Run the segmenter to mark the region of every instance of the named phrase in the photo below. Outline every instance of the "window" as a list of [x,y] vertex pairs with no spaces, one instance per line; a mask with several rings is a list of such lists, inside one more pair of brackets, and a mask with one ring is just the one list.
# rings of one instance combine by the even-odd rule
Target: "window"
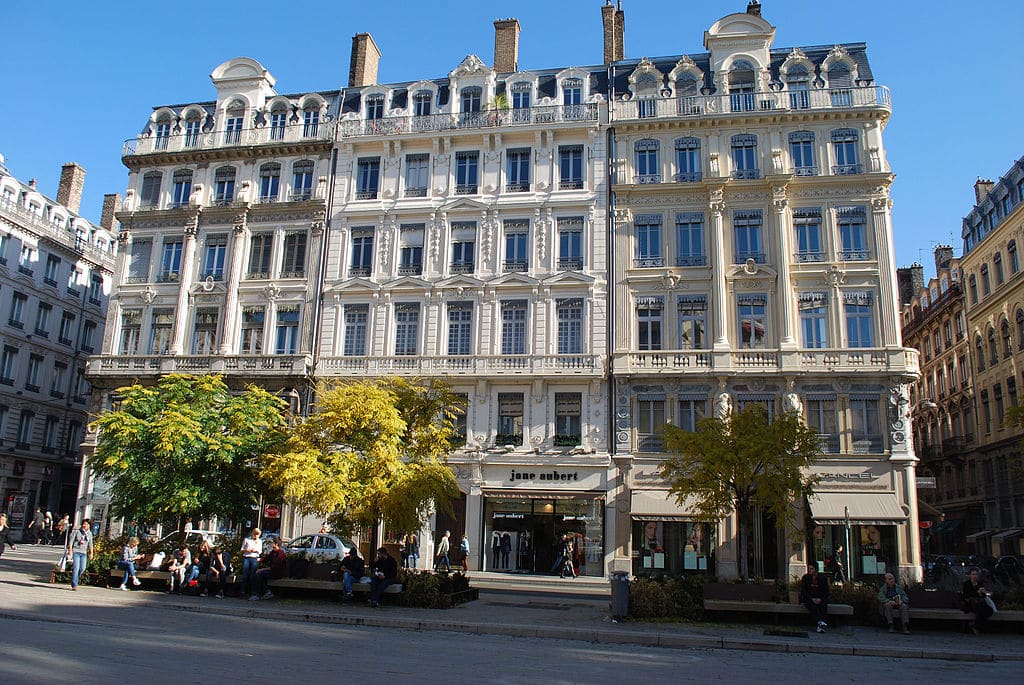
[[990,363],[993,367],[999,362],[995,329],[989,326],[987,338],[988,337],[989,358]]
[[154,309],[152,315],[150,337],[149,354],[160,355],[165,355],[169,353],[172,341],[172,335],[175,318],[173,309]]
[[26,374],[25,389],[31,392],[39,392],[39,387],[40,373],[43,363],[43,357],[33,354],[30,355]]
[[528,192],[530,188],[530,174],[531,152],[530,148],[514,148],[508,150],[506,154],[507,164],[506,192]]
[[356,200],[376,199],[379,191],[380,159],[378,156],[371,158],[360,158],[357,163],[357,177]]
[[292,201],[303,201],[308,200],[312,197],[313,177],[315,166],[313,160],[303,160],[293,164]]
[[806,67],[798,65],[790,69],[786,75],[787,90],[790,95],[790,109],[805,109],[809,108],[809,85],[810,79]]
[[272,203],[279,200],[280,183],[281,165],[276,163],[268,163],[260,166],[260,180],[259,203]]
[[179,170],[174,172],[172,179],[172,207],[180,207],[188,205],[191,196],[192,180],[192,170]]
[[227,235],[223,234],[216,234],[206,236],[206,241],[203,271],[201,275],[203,279],[211,278],[215,281],[223,281],[227,244]]
[[637,402],[637,435],[638,439],[637,450],[643,452],[661,451],[666,418],[665,409],[665,399],[660,396],[639,395]]
[[68,424],[66,448],[69,455],[77,455],[81,445],[81,439],[82,425],[77,421],[72,421]]
[[978,300],[978,295],[976,278],[974,274],[971,274],[968,278],[968,288],[970,297],[970,301],[972,305],[977,304]]
[[0,383],[10,386],[14,386],[14,367],[16,362],[18,351],[15,347],[4,346],[2,356],[0,356]]
[[759,170],[757,164],[757,136],[750,134],[734,135],[731,139],[731,147],[733,170],[733,177],[737,179],[759,179]]
[[832,106],[837,107],[848,107],[852,106],[852,74],[849,66],[843,62],[837,62],[830,66],[828,72],[827,77]]
[[1010,405],[1012,407],[1018,406],[1018,398],[1015,378],[1010,377],[1006,379],[1007,392]]
[[65,390],[67,379],[67,364],[58,361],[54,365],[51,381],[50,396],[59,399],[65,397]]
[[511,117],[512,121],[516,123],[528,123],[532,120],[530,110],[532,103],[532,84],[528,82],[518,82],[510,85],[509,90],[511,93],[511,104],[512,108]]
[[526,353],[527,315],[527,300],[510,300],[501,302],[502,331],[501,348],[501,355],[521,355]]
[[498,393],[498,423],[495,441],[497,445],[502,446],[506,445],[519,446],[523,445],[524,407],[524,397],[522,393]]
[[31,446],[34,420],[35,416],[32,412],[23,410],[20,415],[19,424],[17,432],[17,440],[16,447],[20,449],[29,449]]
[[706,258],[703,238],[704,214],[698,212],[676,213],[676,266],[702,266],[706,264]]
[[583,298],[559,299],[556,303],[557,327],[557,354],[581,354],[583,350]]
[[992,418],[991,409],[988,390],[982,390],[980,394],[982,409],[982,418],[985,434],[991,433],[992,425]]
[[429,155],[425,154],[406,155],[406,166],[405,181],[406,185],[405,192],[405,197],[426,197],[428,193],[429,183]]
[[58,341],[63,344],[68,345],[72,344],[73,340],[72,339],[74,324],[76,317],[73,313],[63,312],[58,335]]
[[657,98],[659,97],[662,83],[660,78],[650,73],[646,73],[640,75],[636,80],[634,87],[634,98],[637,104],[637,113],[640,118],[649,118],[657,116]]
[[1000,383],[996,383],[993,389],[993,397],[995,405],[995,425],[997,429],[1002,428],[1005,414],[1005,407],[1003,397],[1002,387]]
[[242,308],[240,344],[240,354],[249,355],[258,355],[263,353],[263,337],[265,317],[265,307],[251,307]]
[[583,176],[583,145],[571,145],[569,146],[559,146],[559,190],[581,189],[584,187]]
[[505,236],[505,251],[504,272],[524,272],[528,270],[529,262],[527,242],[529,229],[529,222],[524,220],[506,220],[503,225]]
[[47,256],[47,260],[44,273],[43,280],[44,283],[53,287],[57,286],[61,261],[60,257],[51,254]]
[[1016,313],[1016,324],[1018,340],[1018,350],[1024,350],[1024,309],[1018,309]]
[[662,329],[664,300],[660,297],[639,297],[636,302],[636,315],[638,326],[638,332],[637,349],[641,351],[657,351],[662,349]]
[[707,301],[706,296],[680,296],[678,301],[679,349],[684,350],[696,350],[707,349],[708,345],[706,333]]
[[372,274],[373,254],[373,234],[372,229],[353,229],[351,261],[349,273],[350,277],[368,277]]
[[838,207],[836,211],[836,215],[841,244],[841,251],[840,258],[845,261],[862,261],[870,259],[870,252],[868,248],[865,224],[865,209],[861,207]]
[[836,400],[835,396],[810,396],[805,399],[804,406],[807,426],[819,435],[821,450],[826,453],[839,453],[839,443],[838,420]]
[[737,295],[737,314],[739,330],[740,347],[745,349],[758,348],[764,348],[766,344],[766,295]]
[[684,137],[675,141],[676,161],[676,170],[675,181],[680,182],[698,182],[702,180],[701,151],[700,139],[693,137]]
[[301,278],[305,276],[305,265],[307,236],[306,232],[292,232],[285,235],[281,269],[281,278]]
[[279,306],[277,310],[276,337],[275,354],[296,354],[298,346],[300,314],[298,305],[289,305],[287,306]]
[[460,95],[461,106],[460,111],[464,113],[476,113],[481,111],[482,88],[478,86],[470,86],[462,89]]
[[635,214],[634,219],[634,228],[636,239],[636,254],[633,267],[640,268],[659,267],[663,266],[661,230],[662,216],[658,214]]
[[821,241],[821,208],[798,208],[793,210],[793,219],[797,250],[795,257],[797,262],[819,262],[824,261],[824,254]]
[[410,303],[397,303],[395,307],[396,335],[395,344],[395,356],[402,356],[416,355],[418,348],[419,316],[420,310],[418,304]]
[[369,306],[365,304],[344,305],[344,333],[343,352],[344,356],[362,356],[366,354],[366,338]]
[[997,252],[993,257],[993,267],[995,274],[996,284],[999,285],[1005,281],[1001,253]]
[[131,355],[138,354],[140,347],[140,340],[142,316],[142,309],[124,309],[121,314],[121,333],[119,349],[121,354]]
[[92,353],[94,349],[94,340],[97,328],[97,323],[90,321],[85,321],[83,327],[80,349],[87,352]]
[[24,312],[28,298],[24,294],[15,292],[12,296],[12,301],[9,316],[9,326],[19,329],[24,329]]
[[727,77],[728,83],[728,91],[730,95],[730,112],[752,111],[755,109],[755,73],[753,64],[745,60],[737,60],[731,67]]
[[735,240],[734,264],[743,264],[752,259],[756,263],[765,263],[766,259],[762,236],[763,217],[762,210],[736,210],[733,214],[733,221]]
[[303,111],[303,137],[309,138],[318,136],[320,117],[319,107],[315,104],[308,104]]
[[847,340],[848,347],[855,348],[866,348],[874,346],[873,337],[873,311],[872,294],[868,292],[844,292],[844,310],[846,322]]
[[423,246],[425,234],[425,224],[402,224],[400,228],[400,250],[398,270],[399,275],[418,275],[422,273],[423,253]]
[[413,115],[418,117],[423,116],[429,116],[432,112],[432,106],[433,94],[429,91],[421,91],[413,94]]
[[678,398],[679,410],[678,427],[685,431],[693,432],[697,430],[697,424],[707,416],[707,399],[706,395],[700,394],[682,394]]
[[162,174],[158,172],[149,172],[144,175],[140,196],[140,209],[147,209],[159,207],[160,201],[160,194],[162,179]]
[[557,219],[557,226],[559,242],[558,265],[559,270],[583,270],[582,240],[584,221],[583,217],[565,217]]
[[270,233],[255,233],[250,236],[249,259],[246,278],[252,280],[270,279],[270,263],[274,236]]
[[472,303],[466,302],[454,302],[448,304],[448,355],[468,355],[472,353],[472,329],[473,307]]
[[219,313],[217,308],[200,308],[196,310],[192,347],[192,354],[201,355],[214,354],[216,350]]
[[1019,258],[1017,252],[1015,240],[1011,240],[1007,245],[1007,251],[1009,256],[1010,266],[1010,271],[1011,275],[1018,273],[1020,270]]
[[797,131],[789,134],[789,141],[790,153],[793,165],[793,173],[797,176],[812,176],[817,174],[814,156],[814,133],[809,131]]
[[581,426],[582,410],[582,393],[555,393],[555,422],[553,442],[555,446],[570,447],[580,445],[582,436]]
[[[9,235],[4,233],[0,233],[0,264],[5,265],[7,264],[7,260],[6,255],[9,242]],[[8,188],[4,188],[5,192],[10,190]]]
[[235,182],[236,172],[234,167],[221,167],[215,172],[214,181],[214,204],[219,205],[227,205],[233,202],[235,194]]
[[799,297],[799,312],[802,334],[803,347],[807,349],[819,349],[828,347],[828,324],[827,293],[801,293]]
[[858,145],[858,134],[855,129],[845,128],[832,131],[831,136],[835,161],[833,168],[833,175],[863,174],[863,167],[858,161],[857,149]]
[[225,136],[224,140],[225,144],[238,144],[240,141],[244,118],[244,108],[237,103],[233,103],[226,112],[225,127]]
[[21,250],[18,271],[30,276],[34,274],[33,266],[37,259],[37,250],[31,246],[23,244]]
[[52,305],[40,301],[37,310],[37,314],[34,329],[34,333],[39,336],[45,338],[49,338],[49,320],[52,309]]
[[287,114],[287,110],[280,105],[276,105],[270,115],[270,140],[284,140],[285,134]]
[[167,238],[163,245],[163,253],[159,280],[162,282],[177,282],[180,278],[180,274],[183,243],[180,238]]
[[566,109],[565,118],[579,118],[582,100],[583,80],[576,78],[567,78],[562,81],[562,92],[563,96],[562,101]]
[[167,119],[160,119],[155,126],[155,135],[154,150],[165,150],[167,149],[170,136],[171,126],[171,122]]
[[87,293],[87,299],[90,304],[99,305],[101,302],[101,296],[103,289],[103,277],[97,274],[91,274],[90,283]]
[[977,366],[977,371],[982,371],[986,368],[983,343],[981,336],[980,335],[975,338],[975,347],[976,353],[975,358]]
[[985,297],[991,293],[991,288],[989,274],[989,269],[987,264],[982,264],[980,269],[982,296]]
[[78,296],[80,292],[78,288],[79,285],[84,282],[84,274],[81,267],[75,266],[69,275],[67,287],[67,292],[75,296]]
[[644,139],[635,142],[635,162],[636,174],[635,183],[639,184],[654,183],[661,183],[661,178],[659,164],[659,141],[652,139]]
[[369,95],[366,99],[366,118],[369,120],[379,120],[383,118],[384,114],[384,101],[385,99],[383,95]]
[[452,222],[451,229],[452,252],[450,270],[452,274],[471,273],[475,270],[475,246],[476,224],[472,222]]
[[1009,322],[1005,319],[1003,319],[1001,325],[1001,334],[1003,345],[1003,358],[1007,359],[1011,357],[1013,352],[1011,331]]
[[850,399],[851,428],[853,444],[851,450],[855,453],[880,452],[883,448],[883,444],[879,416],[879,402],[877,397],[864,397],[853,395]]
[[456,187],[455,192],[459,195],[474,194],[478,193],[479,152],[475,151],[463,152],[456,152]]

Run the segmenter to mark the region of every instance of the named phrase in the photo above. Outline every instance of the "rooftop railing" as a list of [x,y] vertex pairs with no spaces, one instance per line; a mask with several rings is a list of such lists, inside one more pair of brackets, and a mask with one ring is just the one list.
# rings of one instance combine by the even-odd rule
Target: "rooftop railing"
[[464,113],[449,113],[415,116],[398,116],[373,119],[345,120],[339,122],[340,136],[345,137],[393,135],[411,133],[503,127],[516,127],[557,123],[598,121],[598,108],[596,103],[575,105],[564,105]]
[[0,198],[0,215],[4,215],[21,224],[30,226],[41,234],[52,239],[69,248],[76,251],[100,264],[112,266],[114,261],[114,251],[104,251],[89,243],[74,232],[57,226],[24,207],[12,201]]
[[269,126],[244,129],[216,129],[196,134],[178,134],[163,136],[152,134],[143,134],[125,141],[122,150],[122,157],[129,157],[137,155],[173,153],[224,148],[245,147],[259,145],[325,141],[333,140],[335,127],[334,122],[322,122],[316,126],[305,126],[301,123],[287,126],[282,129]]

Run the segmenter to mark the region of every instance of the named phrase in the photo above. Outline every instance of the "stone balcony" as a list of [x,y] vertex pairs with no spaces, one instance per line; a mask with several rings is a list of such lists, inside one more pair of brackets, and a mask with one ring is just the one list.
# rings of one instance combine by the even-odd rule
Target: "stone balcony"
[[154,134],[138,136],[125,141],[122,150],[122,159],[145,155],[157,155],[228,149],[234,149],[268,145],[291,145],[330,142],[334,140],[335,122],[321,122],[313,126],[301,123],[280,127],[267,126],[234,130],[216,129],[206,132],[160,136]]
[[445,113],[417,116],[395,116],[372,119],[347,119],[339,122],[339,137],[386,136],[444,131],[473,130],[512,127],[545,126],[563,123],[582,123],[598,121],[599,111],[596,103],[564,105],[458,113]]
[[87,375],[91,378],[112,378],[123,377],[138,378],[148,376],[155,377],[171,373],[200,374],[215,373],[233,377],[276,378],[284,376],[308,376],[312,367],[312,357],[307,354],[292,355],[109,355],[92,355],[87,362]]
[[605,370],[601,356],[595,354],[565,355],[428,356],[358,356],[324,357],[319,360],[316,376],[327,377],[357,375],[362,376],[453,376],[477,378],[485,378],[497,376],[546,376],[557,377],[572,376],[603,377]]
[[914,378],[920,374],[918,350],[898,348],[863,348],[839,350],[790,350],[768,349],[719,351],[703,350],[650,351],[621,353],[614,356],[613,365],[615,374],[652,375],[705,375],[710,372],[740,375],[788,374],[838,374],[842,375],[863,374],[899,374]]
[[[50,239],[74,252],[78,253],[98,265],[109,269],[113,269],[115,258],[114,250],[102,250],[86,241],[83,237],[68,229],[54,225],[18,203],[4,199],[0,199],[0,216],[4,216],[17,224],[30,227],[43,237]],[[29,267],[19,268],[23,274]],[[26,275],[32,275],[30,270]]]

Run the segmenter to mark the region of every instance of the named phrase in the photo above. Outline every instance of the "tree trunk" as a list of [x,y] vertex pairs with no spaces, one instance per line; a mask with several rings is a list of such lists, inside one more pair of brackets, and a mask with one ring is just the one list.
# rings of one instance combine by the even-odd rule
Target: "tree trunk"
[[738,523],[738,534],[737,541],[738,559],[741,578],[745,582],[749,582],[749,569],[750,523],[750,509],[749,505],[738,502],[736,508]]

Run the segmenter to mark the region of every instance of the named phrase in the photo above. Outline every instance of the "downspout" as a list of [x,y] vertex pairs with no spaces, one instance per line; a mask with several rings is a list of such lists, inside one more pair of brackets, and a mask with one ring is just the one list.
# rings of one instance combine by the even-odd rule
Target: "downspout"
[[609,387],[609,403],[611,411],[608,412],[609,454],[614,458],[617,451],[617,444],[615,426],[615,413],[616,381],[613,362],[616,343],[614,336],[615,327],[614,323],[616,295],[615,270],[615,194],[613,189],[616,179],[615,128],[611,125],[615,99],[615,66],[612,62],[608,67],[609,88],[608,109],[609,122],[606,144],[607,156],[606,237],[607,308],[606,323],[606,339],[610,347],[606,353]]

